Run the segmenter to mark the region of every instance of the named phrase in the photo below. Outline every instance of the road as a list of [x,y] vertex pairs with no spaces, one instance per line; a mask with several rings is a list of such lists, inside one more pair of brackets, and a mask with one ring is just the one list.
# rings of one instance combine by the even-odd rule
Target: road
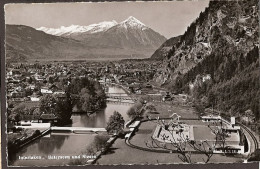
[[241,127],[242,129],[243,127],[244,133],[245,134],[247,139],[248,139],[249,143],[250,150],[249,151],[249,155],[253,153],[254,151],[255,153],[255,150],[259,148],[259,144],[257,139],[254,134],[255,133],[252,133],[251,129],[250,129],[244,125],[240,123],[238,123]]

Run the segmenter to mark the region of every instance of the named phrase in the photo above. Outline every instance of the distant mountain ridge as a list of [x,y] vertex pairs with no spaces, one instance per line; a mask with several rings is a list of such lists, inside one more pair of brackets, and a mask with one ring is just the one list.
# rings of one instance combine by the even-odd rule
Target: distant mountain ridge
[[[84,48],[85,52],[89,52],[85,44],[83,44],[75,40],[62,37],[55,36],[47,34],[41,31],[38,31],[31,27],[22,25],[6,25],[6,35],[5,39],[6,47],[6,61],[17,62],[31,60],[37,60],[54,58],[58,59],[65,58],[69,55],[73,55],[78,50]],[[72,53],[67,53],[70,51]]]
[[114,26],[119,26],[127,29],[128,28],[133,27],[131,28],[137,27],[135,28],[147,29],[148,27],[133,16],[130,16],[125,20],[119,23],[118,24],[115,20],[111,21],[105,21],[95,24],[91,24],[87,26],[75,25],[67,26],[69,27],[62,26],[59,28],[50,28],[44,27],[36,28],[36,30],[43,31],[48,34],[59,36],[68,37],[68,36],[73,38],[74,35],[77,35],[82,33],[89,34],[94,34],[100,32],[104,32],[110,28]]
[[155,49],[161,45],[166,39],[165,37],[154,31],[148,27],[140,21],[134,17],[130,16],[125,20],[119,23],[115,21],[107,21],[96,24],[92,24],[88,26],[84,26],[74,25],[67,27],[62,27],[57,29],[47,28],[39,28],[36,30],[41,30],[49,34],[70,38],[84,42],[92,46],[97,47],[106,47],[104,48],[110,47],[127,49],[130,48]]
[[107,59],[111,58],[116,59],[127,59],[131,58],[138,59],[147,58],[151,56],[155,49],[157,49],[166,39],[165,37],[143,24],[142,22],[131,16],[121,23],[117,23],[116,21],[107,21],[96,24],[92,24],[88,26],[80,26],[74,25],[67,27],[60,27],[59,29],[47,28],[42,27],[37,29],[32,28],[28,26],[18,25],[6,25],[7,58],[11,58],[16,57],[15,61],[19,61],[18,58],[22,60],[52,59],[53,60],[57,59],[61,60],[74,59],[74,60],[81,59]]

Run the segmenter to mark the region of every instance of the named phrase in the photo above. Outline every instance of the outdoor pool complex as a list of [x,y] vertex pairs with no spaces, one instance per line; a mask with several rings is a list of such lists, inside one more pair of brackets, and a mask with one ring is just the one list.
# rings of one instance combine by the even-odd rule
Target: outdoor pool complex
[[[219,144],[216,144],[216,135],[213,133],[214,127],[215,129],[220,126],[215,126],[212,128],[208,127],[208,123],[205,122],[201,124],[186,124],[182,122],[183,123],[177,124],[178,123],[169,126],[166,131],[164,126],[158,124],[155,129],[152,136],[153,138],[161,143],[169,144],[176,143],[184,142],[185,139],[193,140],[197,143],[201,143],[206,141],[211,147],[213,147],[217,148]],[[228,147],[232,149],[241,149],[240,140],[240,136],[239,132],[229,132],[227,138],[226,136],[225,143],[226,147]],[[190,149],[187,147],[189,151],[194,149]],[[216,151],[215,151],[215,153],[221,153]],[[237,151],[240,152],[242,151]]]

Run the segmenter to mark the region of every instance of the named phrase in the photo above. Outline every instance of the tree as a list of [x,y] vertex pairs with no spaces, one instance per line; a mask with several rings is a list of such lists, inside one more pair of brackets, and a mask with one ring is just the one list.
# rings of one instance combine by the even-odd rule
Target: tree
[[205,112],[205,107],[201,102],[197,101],[194,103],[195,109],[199,114],[199,115],[203,115]]
[[56,106],[57,102],[56,98],[52,95],[46,95],[42,97],[40,101],[40,110],[42,113],[49,114],[55,113]]
[[8,116],[8,119],[16,122],[20,121],[22,116],[24,115],[28,115],[33,114],[34,108],[28,108],[28,107],[25,103],[21,103],[16,106],[14,108]]
[[255,151],[255,152],[251,154],[250,159],[249,157],[248,161],[259,161],[260,159],[260,150],[258,149],[256,150]]
[[97,151],[98,151],[102,150],[101,151],[105,148],[106,148],[107,144],[107,140],[108,141],[110,137],[108,135],[104,135],[104,134],[102,135],[96,135],[94,138],[94,139],[93,143]]
[[25,103],[20,103],[20,104],[14,107],[14,108],[8,117],[10,120],[17,122],[21,120],[21,116],[29,113],[27,112],[28,108],[27,110]]
[[62,121],[60,121],[66,123],[66,121],[69,121],[71,117],[72,113],[72,107],[73,109],[71,97],[69,93],[65,93],[65,96],[57,99],[57,107],[56,111],[57,111],[55,114],[58,119],[62,119]]
[[220,147],[223,151],[224,152],[225,152],[226,146],[226,139],[228,136],[227,131],[226,133],[226,129],[223,123],[223,122],[222,118],[220,122],[212,122],[210,126],[209,124],[208,126],[211,130],[212,132],[215,136],[215,147]]
[[65,123],[69,121],[71,117],[72,113],[72,103],[70,95],[67,93],[63,96],[59,96],[47,95],[43,96],[41,100],[40,101],[40,108],[39,108],[42,113],[49,114],[53,114],[59,119],[61,123]]
[[90,155],[94,155],[93,156],[99,151],[104,151],[107,146],[107,142],[109,139],[110,138],[109,135],[103,134],[99,135],[96,135],[94,138],[93,142],[90,144],[89,145],[86,150],[86,153]]
[[208,95],[208,102],[211,106],[212,104],[212,108],[214,106],[216,101],[216,97],[212,91],[210,91]]
[[119,112],[115,111],[114,111],[113,115],[111,115],[107,124],[106,129],[108,133],[114,133],[118,134],[123,131],[125,121],[124,120],[122,116]]
[[86,78],[77,78],[71,80],[71,82],[68,86],[68,92],[75,95],[78,95],[80,99],[80,101],[75,103],[79,109],[83,112],[94,111],[98,109],[103,108],[106,106],[106,97],[105,92],[101,85],[97,82],[91,79],[84,77]]
[[133,119],[139,117],[139,118],[142,117],[143,113],[144,114],[143,104],[139,101],[133,105],[127,112],[127,115]]
[[87,147],[86,152],[87,154],[91,155],[95,155],[96,152],[93,144],[91,144]]
[[90,94],[89,95],[89,90],[85,88],[83,88],[80,93],[80,104],[79,102],[82,111],[85,112],[91,111],[92,109],[92,98]]
[[25,93],[26,97],[30,96],[34,93],[33,92],[30,88],[26,88],[25,91]]

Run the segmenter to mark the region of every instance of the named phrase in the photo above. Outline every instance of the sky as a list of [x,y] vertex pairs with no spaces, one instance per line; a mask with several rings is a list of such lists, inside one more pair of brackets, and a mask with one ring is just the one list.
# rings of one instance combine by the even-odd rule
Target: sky
[[200,12],[205,10],[209,3],[209,0],[197,0],[195,1],[190,1],[146,2],[104,2],[96,3],[98,2],[88,3],[59,3],[37,4],[11,4],[5,5],[5,20],[6,24],[27,25],[36,28],[42,27],[54,28],[58,28],[62,26],[79,25],[85,26],[104,21],[109,21],[116,20],[118,23],[126,19],[130,16],[135,17],[147,26],[151,28],[155,31],[163,35],[167,38],[174,37],[183,34],[189,25],[199,16]]

